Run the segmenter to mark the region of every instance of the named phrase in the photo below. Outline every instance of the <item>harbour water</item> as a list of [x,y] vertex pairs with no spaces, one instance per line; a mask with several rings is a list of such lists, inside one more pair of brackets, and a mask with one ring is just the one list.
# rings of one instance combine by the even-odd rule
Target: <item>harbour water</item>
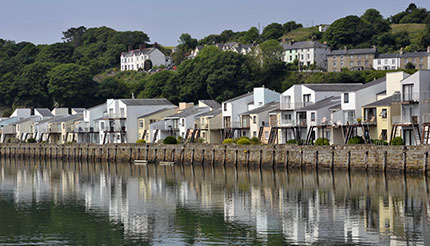
[[329,171],[258,169],[194,165],[158,166],[153,164],[146,166],[136,166],[128,164],[47,161],[42,162],[15,160],[0,160],[0,245],[209,245],[415,245],[430,245],[430,204],[429,179],[422,175],[405,175],[397,173]]

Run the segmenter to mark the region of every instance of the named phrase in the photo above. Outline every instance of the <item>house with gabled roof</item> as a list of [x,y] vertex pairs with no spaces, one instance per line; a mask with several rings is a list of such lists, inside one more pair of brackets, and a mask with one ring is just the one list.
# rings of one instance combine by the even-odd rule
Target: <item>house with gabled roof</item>
[[300,68],[306,67],[310,67],[308,66],[314,65],[323,70],[327,70],[327,55],[330,51],[328,46],[317,41],[306,41],[298,42],[290,41],[282,44],[284,50],[283,55],[283,61],[287,63],[292,63],[298,60]]
[[205,112],[196,116],[195,124],[197,129],[199,129],[199,138],[201,138],[204,143],[214,144],[218,144],[222,142],[222,108],[217,108],[206,112]]
[[138,130],[138,117],[145,114],[157,111],[157,110],[177,107],[165,98],[153,98],[151,99],[108,99],[106,103],[107,112],[99,122],[100,136],[100,144],[111,143],[134,143],[139,139]]
[[377,53],[376,49],[375,47],[371,48],[357,49],[348,49],[346,48],[338,50],[333,50],[327,54],[327,62],[328,72],[340,72],[344,68],[352,71],[356,71],[369,70],[373,68],[373,61]]
[[134,70],[136,71],[140,69],[143,70],[148,70],[155,66],[159,66],[163,65],[164,66],[168,65],[168,60],[164,54],[156,47],[148,48],[142,46],[138,49],[130,50],[127,52],[122,52],[120,57],[121,71]]
[[138,133],[139,139],[141,139],[145,140],[145,142],[149,143],[151,142],[150,131],[150,125],[163,119],[164,118],[175,114],[178,113],[179,108],[177,107],[173,107],[175,108],[165,108],[158,110],[157,111],[145,114],[138,117]]

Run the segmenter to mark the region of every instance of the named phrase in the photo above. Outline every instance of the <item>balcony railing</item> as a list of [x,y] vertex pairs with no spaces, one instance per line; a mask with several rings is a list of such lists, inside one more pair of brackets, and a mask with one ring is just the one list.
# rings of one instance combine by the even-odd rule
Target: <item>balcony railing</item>
[[124,126],[113,126],[111,127],[106,127],[104,128],[104,132],[126,132],[126,127]]
[[297,109],[310,105],[314,104],[314,102],[281,102],[280,107],[281,110],[296,109]]
[[[393,95],[393,102],[419,102],[420,98],[420,93],[397,93]],[[423,92],[423,96],[426,95],[428,95],[428,92]]]
[[224,127],[227,128],[240,128],[241,126],[240,122],[224,122]]
[[48,132],[51,133],[61,133],[61,126],[59,125],[51,125],[50,127],[49,125]]
[[125,113],[108,113],[106,116],[107,118],[112,119],[119,119],[126,118],[126,117]]
[[395,124],[407,124],[418,123],[418,116],[406,117],[408,116],[392,116],[392,123]]

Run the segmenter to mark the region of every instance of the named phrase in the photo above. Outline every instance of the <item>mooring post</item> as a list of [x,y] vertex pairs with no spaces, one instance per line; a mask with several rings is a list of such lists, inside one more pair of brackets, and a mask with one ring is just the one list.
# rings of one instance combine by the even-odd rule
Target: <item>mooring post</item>
[[185,149],[184,145],[181,149],[180,158],[181,164],[185,163],[184,162]]
[[226,165],[227,151],[227,144],[224,148],[223,163],[224,168]]
[[145,160],[148,160],[148,156],[149,152],[148,154],[149,150],[149,146],[147,143],[145,147],[146,148],[145,151]]
[[275,146],[272,152],[272,167],[275,167],[276,161],[275,162],[276,151]]
[[368,170],[369,160],[369,151],[366,151],[365,154],[365,159],[364,157],[365,165],[365,170],[367,171]]
[[133,155],[133,147],[131,146],[129,146],[129,159],[128,159],[130,163],[132,161]]
[[175,160],[175,156],[176,148],[173,148],[171,152],[171,161],[174,162]]
[[347,160],[347,165],[348,173],[350,171],[351,167],[351,151],[348,151]]
[[429,156],[428,152],[425,152],[424,157],[424,161],[423,172],[426,176],[427,175],[428,165],[428,154]]
[[201,160],[202,165],[204,165],[205,159],[205,148],[203,148],[202,151],[202,162]]
[[215,149],[212,149],[211,164],[211,166],[214,166],[215,158]]
[[163,148],[163,161],[166,161],[166,148]]
[[234,162],[236,169],[238,165],[238,151],[236,148],[235,153],[235,162]]
[[263,160],[262,151],[263,153],[262,149],[260,149],[259,154],[259,167],[263,166],[262,165],[262,158]]
[[285,168],[288,168],[289,162],[288,158],[289,160],[289,152],[290,151],[286,150],[286,153],[284,165]]
[[406,173],[407,169],[407,148],[405,145],[403,148],[403,172]]
[[248,150],[250,149],[246,150],[246,166],[248,167],[249,166],[250,158],[250,150]]
[[387,165],[387,151],[384,151],[383,164],[383,172],[386,173]]
[[318,162],[319,154],[318,150],[316,151],[315,152],[315,169],[318,170]]
[[335,152],[335,147],[333,146],[331,146],[331,160],[330,167],[333,172],[334,168],[334,160],[335,162],[334,158],[335,160],[334,156],[335,154],[334,150]]
[[303,158],[304,160],[303,156],[304,152],[303,150],[300,150],[300,168],[302,169],[304,165],[304,161]]
[[157,149],[158,148],[154,147],[154,154],[153,161],[155,162],[157,159]]
[[191,165],[194,165],[194,153],[195,151],[193,147],[191,155]]

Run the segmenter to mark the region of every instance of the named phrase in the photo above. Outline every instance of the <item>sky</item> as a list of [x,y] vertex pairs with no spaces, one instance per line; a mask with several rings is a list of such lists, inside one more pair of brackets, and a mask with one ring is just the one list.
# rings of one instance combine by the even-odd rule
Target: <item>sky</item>
[[[27,41],[37,44],[49,44],[61,41],[62,33],[71,27],[84,26],[88,28],[92,27],[107,26],[118,31],[142,31],[148,34],[152,42],[156,42],[168,46],[177,46],[179,36],[183,33],[189,33],[192,37],[200,39],[210,34],[218,34],[224,30],[243,31],[247,30],[252,26],[263,27],[273,22],[283,23],[293,20],[306,26],[321,24],[328,24],[339,18],[349,15],[362,15],[366,9],[373,8],[379,10],[384,17],[388,17],[406,9],[411,1],[399,0],[302,0],[298,1],[286,0],[219,0],[215,1],[201,0],[161,0],[155,1],[137,0],[0,0],[0,38],[9,40],[22,41]],[[430,9],[430,0],[415,0],[414,3],[419,7]]]

